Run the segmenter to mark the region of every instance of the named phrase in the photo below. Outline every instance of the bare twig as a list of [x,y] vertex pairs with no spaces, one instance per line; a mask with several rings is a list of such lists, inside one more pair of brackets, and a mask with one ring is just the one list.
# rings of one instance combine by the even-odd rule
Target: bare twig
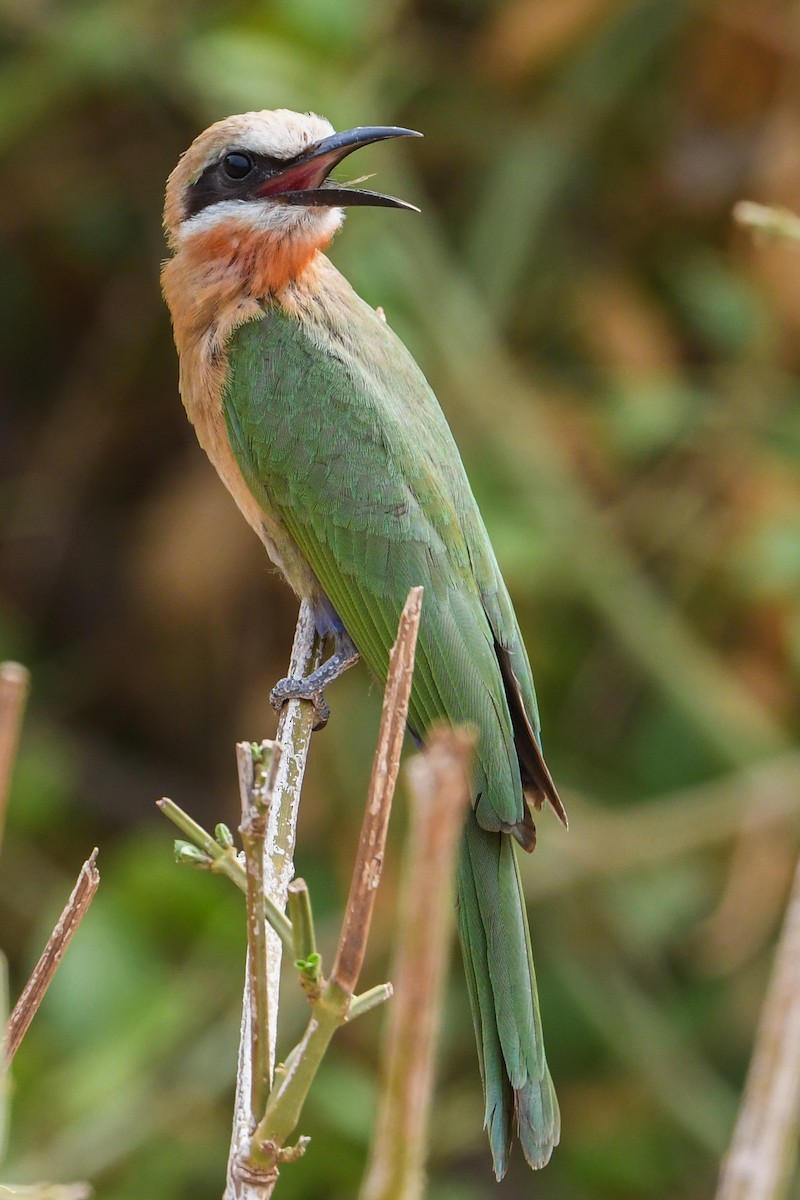
[[382,718],[365,814],[356,859],[356,863],[334,968],[330,980],[321,982],[319,995],[312,999],[312,1011],[306,1031],[276,1079],[264,1116],[252,1137],[249,1164],[263,1171],[262,1197],[270,1195],[280,1163],[303,1152],[303,1138],[295,1148],[286,1145],[297,1126],[304,1101],[333,1034],[343,1023],[388,998],[392,989],[386,984],[359,997],[353,997],[363,959],[376,891],[380,879],[390,810],[398,771],[410,693],[417,636],[421,612],[422,588],[411,589],[401,616],[397,639],[390,655]]
[[[23,666],[14,662],[0,663],[0,848],[2,843],[12,768],[15,760],[20,728],[29,686],[29,674]],[[0,1057],[0,1159],[3,1155],[7,1131],[7,1110],[6,1099],[8,1091],[6,1054]],[[0,953],[0,1023],[6,1028],[8,997],[7,963],[4,956]]]
[[11,661],[0,664],[0,846],[2,841],[8,795],[12,770],[15,757],[22,719],[29,689],[29,674],[24,666]]
[[380,880],[388,821],[397,776],[413,675],[416,640],[420,621],[423,588],[411,589],[401,617],[397,638],[391,654],[377,749],[374,760],[369,792],[345,916],[331,978],[343,991],[352,995],[355,990],[363,961],[377,886]]
[[393,974],[396,998],[390,1013],[385,1064],[380,1089],[380,1104],[368,1170],[361,1191],[361,1200],[420,1200],[423,1194],[428,1122],[442,994],[454,915],[452,880],[458,842],[470,798],[468,770],[475,739],[471,731],[440,728],[430,735],[425,752],[411,761],[408,771],[411,797],[411,821],[403,887],[404,906],[398,926],[401,932]]
[[12,1060],[40,1004],[67,947],[84,916],[98,888],[100,878],[96,865],[97,852],[96,848],[81,869],[74,889],[32,974],[10,1016],[6,1031],[6,1055],[8,1062]]
[[788,1194],[793,1166],[796,1160],[800,1111],[800,864],[797,870],[758,1031],[741,1107],[728,1153],[723,1163],[716,1200],[780,1200]]
[[[296,826],[302,785],[314,719],[313,706],[306,701],[291,700],[282,709],[276,740],[280,755],[271,792],[264,843],[264,901],[283,916],[289,883],[294,872],[293,862]],[[233,1126],[224,1200],[260,1200],[271,1191],[273,1172],[264,1173],[258,1165],[249,1163],[251,1140],[255,1123],[265,1109],[254,1115],[252,1106],[254,1070],[252,1056],[251,966],[249,954],[242,1017]],[[274,922],[269,918],[272,926],[266,936],[266,960],[263,966],[267,981],[266,1004],[267,1011],[266,1071],[270,1078],[274,1065],[282,944],[274,929]],[[301,604],[289,666],[289,677],[305,677],[312,669],[317,641],[313,613],[306,601]],[[282,940],[291,947],[291,925],[283,918],[290,935]]]

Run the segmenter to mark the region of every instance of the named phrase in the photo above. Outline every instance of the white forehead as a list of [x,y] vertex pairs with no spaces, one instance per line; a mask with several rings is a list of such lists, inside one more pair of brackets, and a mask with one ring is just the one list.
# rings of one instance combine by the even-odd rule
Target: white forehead
[[224,151],[239,149],[278,158],[292,158],[334,132],[333,126],[324,118],[312,113],[301,114],[285,109],[245,113],[219,122],[200,136],[207,142],[207,153],[198,171],[198,175]]

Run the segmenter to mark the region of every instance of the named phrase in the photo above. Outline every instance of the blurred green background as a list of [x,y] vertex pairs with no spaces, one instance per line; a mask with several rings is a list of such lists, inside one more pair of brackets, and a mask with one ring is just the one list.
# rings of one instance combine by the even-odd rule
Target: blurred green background
[[[458,439],[520,615],[537,678],[548,758],[571,812],[569,835],[544,813],[536,855],[524,862],[550,1060],[563,1107],[564,1145],[536,1178],[515,1160],[501,1195],[560,1200],[709,1196],[731,1128],[796,853],[800,802],[796,676],[800,658],[800,390],[797,383],[800,247],[756,243],[729,219],[739,197],[800,207],[800,10],[795,2],[747,0],[276,0],[105,0],[3,0],[0,4],[0,341],[3,350],[0,653],[29,664],[35,685],[16,774],[0,876],[0,928],[18,992],[90,847],[100,845],[101,890],[16,1060],[8,1179],[90,1179],[105,1200],[219,1197],[228,1140],[244,942],[242,902],[227,883],[173,865],[170,828],[153,807],[165,792],[206,822],[238,820],[233,741],[274,733],[268,690],[286,666],[296,607],[199,450],[178,401],[176,359],[158,285],[162,186],[179,153],[210,120],[252,108],[316,109],[339,126],[394,122],[424,131],[425,140],[362,152],[358,165],[423,213],[353,212],[332,258],[407,341],[433,382]],[[379,692],[360,667],[331,690],[332,723],[314,742],[301,823],[298,868],[310,882],[328,951],[341,913],[377,724]],[[283,1198],[353,1197],[373,1117],[379,1012],[338,1036],[301,1123],[313,1146],[279,1183]],[[435,1111],[430,1197],[472,1200],[494,1195],[462,969],[454,954]],[[403,810],[400,802],[364,985],[388,973]],[[300,1028],[304,1003],[289,988],[283,1010],[285,1044]]]

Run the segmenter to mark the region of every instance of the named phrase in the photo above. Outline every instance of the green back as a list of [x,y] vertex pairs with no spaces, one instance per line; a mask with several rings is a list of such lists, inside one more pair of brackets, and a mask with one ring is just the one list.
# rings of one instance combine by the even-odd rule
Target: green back
[[302,321],[272,303],[262,318],[239,327],[230,343],[225,412],[231,444],[246,481],[262,506],[278,518],[308,563],[373,673],[384,679],[401,609],[411,585],[424,585],[423,616],[410,714],[411,727],[421,736],[436,718],[473,722],[479,729],[478,818],[486,828],[509,828],[521,820],[523,800],[513,732],[494,646],[495,640],[510,651],[530,722],[538,733],[538,717],[529,665],[506,589],[451,434],[436,399],[407,350],[375,312],[344,285],[327,308],[320,307]]

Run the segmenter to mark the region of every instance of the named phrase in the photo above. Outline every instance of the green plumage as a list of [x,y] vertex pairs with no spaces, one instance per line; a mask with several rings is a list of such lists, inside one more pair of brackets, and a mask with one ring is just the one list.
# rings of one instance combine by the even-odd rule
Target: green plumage
[[533,1167],[545,1164],[559,1135],[558,1109],[545,1059],[528,930],[511,834],[530,847],[534,831],[523,792],[561,807],[538,749],[538,717],[530,669],[512,607],[447,423],[421,372],[396,336],[327,263],[318,291],[298,295],[298,314],[268,303],[263,318],[241,326],[230,339],[224,406],[229,437],[244,478],[265,513],[276,556],[296,591],[308,591],[308,572],[292,572],[299,558],[309,565],[319,588],[311,598],[319,607],[328,601],[375,676],[384,679],[399,616],[410,586],[425,586],[409,724],[420,739],[436,719],[472,723],[480,732],[474,778],[476,803],[464,836],[458,872],[459,925],[486,1098],[486,1119],[497,1176],[502,1176],[516,1125],[525,1155]]

